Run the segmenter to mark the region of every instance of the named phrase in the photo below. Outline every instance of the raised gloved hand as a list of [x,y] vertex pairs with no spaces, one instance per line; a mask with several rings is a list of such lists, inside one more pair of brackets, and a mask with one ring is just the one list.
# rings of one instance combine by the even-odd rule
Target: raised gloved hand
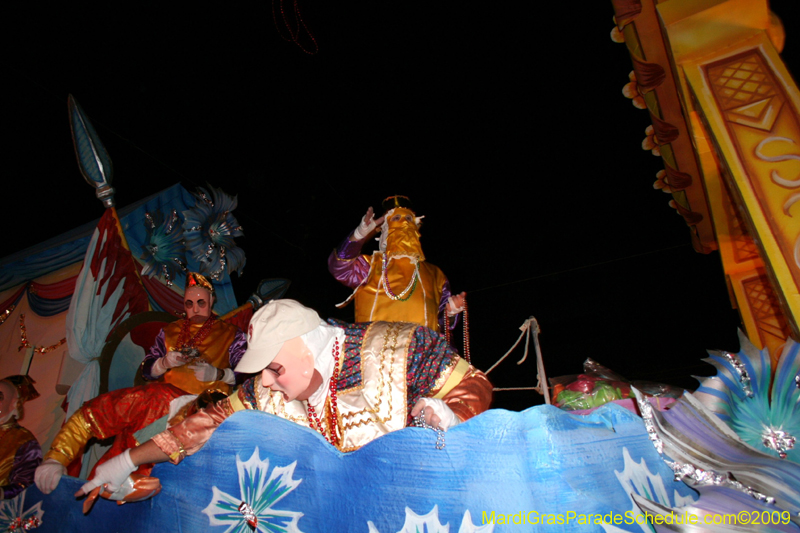
[[49,494],[56,489],[62,476],[66,473],[66,469],[61,463],[54,459],[47,459],[35,470],[34,481],[39,490],[45,494]]
[[417,417],[424,409],[425,421],[432,426],[446,430],[460,423],[461,421],[443,400],[430,398],[423,398],[417,402],[411,412],[412,417]]
[[97,487],[102,487],[105,483],[107,492],[113,493],[118,492],[128,478],[136,469],[130,457],[130,449],[127,449],[121,454],[98,466],[96,470],[94,478],[83,485],[79,491],[74,496],[79,497],[90,492]]
[[361,240],[367,237],[379,225],[383,223],[383,217],[374,220],[374,215],[373,208],[369,207],[367,212],[362,219],[358,227],[354,230],[353,237],[356,240]]
[[162,357],[156,360],[153,365],[151,370],[151,374],[156,377],[161,376],[170,369],[184,365],[188,362],[182,353],[177,351],[169,351]]

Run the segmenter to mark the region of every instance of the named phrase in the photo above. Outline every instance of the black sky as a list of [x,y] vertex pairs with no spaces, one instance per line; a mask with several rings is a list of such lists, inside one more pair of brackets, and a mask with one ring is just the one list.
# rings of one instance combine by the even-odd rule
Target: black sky
[[[442,268],[455,290],[469,291],[474,360],[485,369],[515,342],[523,321],[532,314],[539,320],[544,359],[550,376],[581,372],[581,361],[590,356],[628,377],[694,387],[689,375],[709,371],[701,361],[706,348],[736,349],[737,312],[731,309],[718,254],[700,255],[692,250],[687,226],[667,204],[671,197],[651,188],[662,161],[639,148],[649,118],[620,94],[632,65],[624,46],[610,42],[613,8],[605,1],[521,8],[509,5],[361,2],[351,4],[298,0],[301,14],[320,47],[314,57],[280,38],[269,2],[242,1],[234,6],[144,2],[74,2],[51,6],[15,5],[7,19],[6,87],[7,165],[5,256],[100,216],[103,209],[79,174],[74,158],[67,116],[67,94],[73,94],[90,117],[114,161],[118,205],[124,206],[179,181],[190,189],[208,183],[240,196],[236,216],[245,229],[246,274],[233,283],[242,302],[262,277],[288,277],[293,283],[288,295],[328,315],[352,319],[352,309],[338,311],[332,306],[350,294],[327,274],[326,255],[356,225],[366,208],[397,192],[411,197],[424,220],[423,243],[428,260]],[[511,360],[491,375],[499,387],[531,385],[536,372],[532,360],[519,368]],[[787,27],[786,62],[793,72],[800,71],[791,0],[771,3]],[[498,393],[496,406],[518,409],[541,401],[534,393]]]

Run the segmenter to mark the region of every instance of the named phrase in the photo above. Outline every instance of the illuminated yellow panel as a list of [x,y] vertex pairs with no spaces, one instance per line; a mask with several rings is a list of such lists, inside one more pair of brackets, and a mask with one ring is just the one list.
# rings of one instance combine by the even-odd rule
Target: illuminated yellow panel
[[798,337],[797,318],[800,314],[800,164],[800,123],[797,112],[800,103],[797,88],[764,32],[759,32],[734,46],[681,65],[698,113],[707,125],[711,143],[715,148],[731,193],[759,246],[778,299],[790,322],[794,334]]

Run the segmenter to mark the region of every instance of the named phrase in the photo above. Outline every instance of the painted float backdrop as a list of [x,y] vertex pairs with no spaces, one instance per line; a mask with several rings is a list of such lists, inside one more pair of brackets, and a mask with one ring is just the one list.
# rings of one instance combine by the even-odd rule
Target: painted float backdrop
[[[178,466],[158,465],[152,473],[162,480],[163,492],[148,502],[122,505],[100,500],[88,516],[82,515],[81,506],[71,495],[82,485],[78,479],[64,478],[55,493],[44,497],[34,486],[28,489],[18,511],[29,515],[40,512],[42,523],[37,532],[126,532],[164,530],[183,533],[213,531],[252,531],[237,508],[244,500],[256,511],[260,531],[393,533],[423,531],[463,533],[469,532],[538,531],[554,526],[502,524],[499,515],[520,515],[533,519],[537,514],[640,514],[629,493],[644,495],[672,508],[695,500],[693,491],[673,477],[649,441],[641,417],[610,404],[587,416],[574,416],[550,406],[537,406],[520,413],[498,410],[489,411],[447,432],[445,450],[435,450],[435,434],[428,429],[410,428],[381,437],[356,452],[342,455],[311,430],[261,412],[241,412],[226,421],[202,450]],[[647,526],[621,523],[614,526],[582,525],[574,520],[562,526],[564,531],[648,531]],[[484,511],[488,519],[494,510],[496,525],[484,524]]]
[[[25,340],[32,347],[46,349],[47,353],[34,353],[27,373],[36,381],[41,397],[26,405],[26,417],[21,423],[33,433],[46,451],[64,419],[63,401],[68,390],[85,366],[69,356],[64,338],[66,317],[88,246],[97,225],[96,221],[67,232],[0,261],[0,354],[0,376],[24,373],[28,366],[26,349],[20,348]],[[133,258],[139,259],[147,237],[144,222],[146,213],[182,211],[194,206],[195,200],[181,185],[175,185],[118,211]],[[171,312],[182,307],[182,296],[156,279],[143,278],[152,309]],[[224,314],[237,307],[230,279],[228,275],[216,284],[219,301],[215,307],[217,313]],[[174,284],[182,289],[183,279],[182,274]],[[143,350],[129,344],[138,351],[139,361],[144,356]],[[190,267],[196,266],[192,259]],[[24,322],[19,320],[24,313]]]

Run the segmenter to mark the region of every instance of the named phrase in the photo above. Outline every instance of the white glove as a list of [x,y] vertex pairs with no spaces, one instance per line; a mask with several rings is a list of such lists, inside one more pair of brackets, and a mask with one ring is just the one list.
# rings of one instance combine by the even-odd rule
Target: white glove
[[358,227],[354,231],[353,236],[356,241],[361,240],[365,238],[376,228],[376,223],[371,206],[362,219]]
[[193,370],[196,379],[201,382],[212,382],[217,380],[218,373],[218,369],[214,366],[204,361],[196,361],[187,367]]
[[157,359],[154,363],[151,369],[151,374],[156,377],[160,376],[167,372],[169,369],[181,366],[187,363],[184,357],[180,352],[174,351],[169,351],[164,356]]
[[57,488],[61,478],[66,472],[66,468],[61,463],[54,459],[46,459],[35,471],[34,481],[36,485],[41,492],[45,494],[49,494]]
[[106,489],[109,492],[114,493],[120,490],[130,474],[134,472],[137,468],[133,463],[130,457],[130,449],[126,449],[123,453],[102,464],[97,467],[94,478],[86,483],[81,487],[81,491],[85,494],[87,494],[97,487],[107,484]]
[[[433,409],[435,415],[440,418],[439,426],[441,429],[446,430],[462,422],[443,400],[431,398],[424,398],[419,400],[418,405],[421,403],[426,407]],[[430,420],[426,416],[426,422],[430,423]]]

